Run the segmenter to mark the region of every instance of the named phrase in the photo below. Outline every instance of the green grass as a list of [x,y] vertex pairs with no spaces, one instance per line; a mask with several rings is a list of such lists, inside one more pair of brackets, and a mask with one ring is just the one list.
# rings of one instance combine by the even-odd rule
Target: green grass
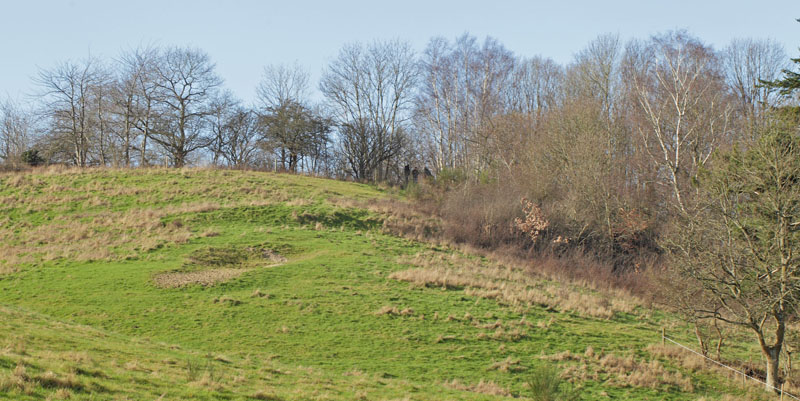
[[[70,395],[71,399],[255,399],[417,399],[504,399],[452,385],[454,379],[468,387],[488,381],[518,397],[527,397],[531,372],[549,364],[563,370],[578,364],[574,361],[550,361],[540,357],[566,351],[582,355],[588,347],[608,354],[633,355],[641,361],[652,359],[646,347],[659,341],[659,327],[671,320],[662,313],[639,308],[604,319],[532,305],[513,305],[469,295],[464,290],[416,286],[389,278],[391,273],[411,268],[400,261],[417,254],[450,255],[456,251],[399,237],[381,231],[382,214],[359,208],[339,206],[342,199],[359,202],[395,196],[375,187],[322,179],[268,173],[190,170],[74,170],[0,176],[0,399],[40,399]],[[617,382],[595,362],[588,370],[597,374],[575,380],[582,399],[689,400],[739,391],[725,379],[707,372],[692,372],[664,359],[668,370],[691,376],[692,392],[674,385],[634,386]],[[223,267],[241,268],[241,275],[215,285],[160,288],[153,278],[164,272],[203,271]],[[498,321],[520,329],[521,336],[492,336],[496,331],[487,326]],[[283,264],[261,258],[262,249],[271,249],[287,259]],[[511,369],[492,369],[493,364],[507,360],[520,361]],[[678,336],[690,343],[686,329],[677,325]],[[406,313],[378,313],[391,307]]]

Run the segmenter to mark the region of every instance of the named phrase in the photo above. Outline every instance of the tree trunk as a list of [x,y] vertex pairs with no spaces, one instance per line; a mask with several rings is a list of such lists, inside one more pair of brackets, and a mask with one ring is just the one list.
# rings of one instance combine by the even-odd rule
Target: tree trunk
[[146,130],[142,137],[142,140],[140,150],[140,167],[147,167],[148,164],[146,156],[147,138],[147,133]]
[[703,356],[707,356],[708,352],[708,348],[707,344],[704,340],[698,324],[696,321],[694,325],[695,330],[695,334],[699,344]]
[[181,151],[178,151],[173,154],[174,160],[174,167],[176,168],[180,168],[184,167],[185,163],[185,153]]
[[769,347],[766,349],[761,348],[766,360],[766,390],[771,391],[778,392],[779,384],[779,361],[780,347]]

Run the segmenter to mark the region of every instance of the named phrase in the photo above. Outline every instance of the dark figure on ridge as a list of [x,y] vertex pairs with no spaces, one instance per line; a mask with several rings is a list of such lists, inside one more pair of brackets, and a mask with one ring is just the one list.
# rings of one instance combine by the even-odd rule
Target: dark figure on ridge
[[409,181],[409,177],[411,173],[411,170],[409,164],[406,164],[404,168],[403,173],[404,173],[405,185],[407,185]]
[[419,171],[418,171],[416,167],[415,167],[412,171],[413,182],[416,183],[418,182]]
[[424,175],[426,179],[429,178],[433,178],[433,175],[431,171],[425,165],[424,170]]

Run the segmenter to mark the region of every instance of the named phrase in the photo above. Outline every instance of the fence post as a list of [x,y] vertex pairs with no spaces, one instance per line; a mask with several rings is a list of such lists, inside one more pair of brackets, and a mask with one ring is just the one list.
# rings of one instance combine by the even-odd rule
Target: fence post
[[784,386],[785,382],[783,382],[782,384],[781,382],[780,395],[780,400],[783,401],[784,399]]
[[662,346],[666,345],[665,344],[665,329],[662,325],[661,332],[661,338]]

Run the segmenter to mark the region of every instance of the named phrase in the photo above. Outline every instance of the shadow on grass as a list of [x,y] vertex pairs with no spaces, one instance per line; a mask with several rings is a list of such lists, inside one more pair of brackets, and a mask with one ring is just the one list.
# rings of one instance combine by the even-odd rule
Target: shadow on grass
[[[200,224],[213,224],[222,221],[229,223],[234,222],[262,224],[271,226],[320,224],[326,227],[335,228],[343,227],[347,229],[364,231],[376,229],[381,226],[381,221],[377,218],[371,217],[369,211],[358,209],[334,209],[316,206],[302,207],[294,207],[281,204],[262,206],[252,206],[225,208],[213,211],[196,213],[189,216],[183,216],[188,222]],[[171,221],[180,216],[170,216]]]

